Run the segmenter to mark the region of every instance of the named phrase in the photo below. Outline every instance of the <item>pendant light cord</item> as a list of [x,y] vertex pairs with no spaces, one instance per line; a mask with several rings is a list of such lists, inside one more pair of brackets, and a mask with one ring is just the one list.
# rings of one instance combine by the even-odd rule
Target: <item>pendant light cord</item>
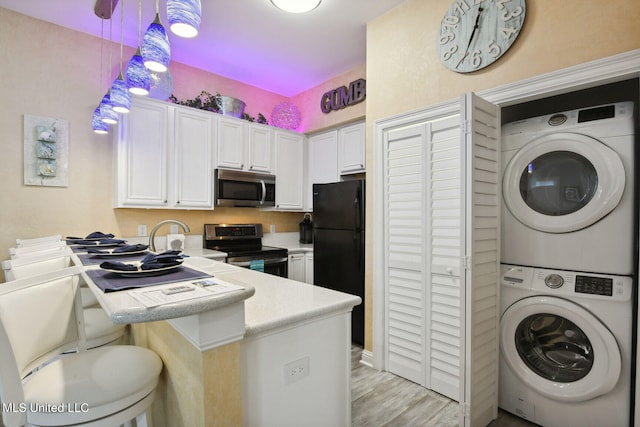
[[120,48],[120,76],[118,77],[122,78],[123,74],[123,44],[124,22],[124,0],[121,0],[121,27]]
[[[110,19],[109,40],[109,72],[108,77],[110,80],[110,76],[112,69],[112,29],[113,19]],[[110,7],[112,11],[113,9],[113,0],[110,0]]]
[[99,90],[101,98],[103,96],[102,91],[103,69],[103,56],[104,34],[104,18],[105,17],[101,16],[101,45],[100,54],[101,52],[100,59],[100,71]]
[[138,48],[140,48],[141,44],[141,22],[142,4],[142,0],[139,0],[138,3],[138,35],[137,33],[138,39]]

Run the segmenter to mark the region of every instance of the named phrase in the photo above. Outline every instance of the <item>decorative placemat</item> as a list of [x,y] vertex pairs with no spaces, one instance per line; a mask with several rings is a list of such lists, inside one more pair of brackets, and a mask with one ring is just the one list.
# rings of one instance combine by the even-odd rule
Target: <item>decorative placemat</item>
[[180,267],[165,274],[153,276],[139,277],[124,277],[118,274],[100,269],[92,270],[87,270],[86,272],[96,285],[105,293],[170,283],[185,281],[196,279],[212,277],[212,275],[186,267],[180,265]]

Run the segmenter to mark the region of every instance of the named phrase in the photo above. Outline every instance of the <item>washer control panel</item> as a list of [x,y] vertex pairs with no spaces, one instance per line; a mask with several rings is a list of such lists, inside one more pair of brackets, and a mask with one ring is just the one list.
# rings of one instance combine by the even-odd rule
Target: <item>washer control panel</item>
[[576,275],[575,291],[581,293],[598,295],[613,296],[613,279],[610,278]]
[[501,264],[501,282],[502,286],[530,291],[534,293],[562,296],[569,298],[578,296],[589,299],[603,299],[619,301],[630,300],[632,290],[632,278],[628,276],[621,276],[602,274],[578,272]]

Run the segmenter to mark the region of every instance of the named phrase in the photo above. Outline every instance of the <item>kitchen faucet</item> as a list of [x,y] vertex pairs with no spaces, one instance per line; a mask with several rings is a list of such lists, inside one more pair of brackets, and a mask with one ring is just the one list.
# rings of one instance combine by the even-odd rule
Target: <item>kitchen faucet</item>
[[168,219],[169,220],[164,220],[160,222],[154,226],[150,233],[149,242],[149,247],[152,252],[155,252],[155,246],[154,241],[155,235],[158,229],[163,225],[169,223],[176,224],[182,227],[185,233],[190,231],[188,225],[183,222],[178,220]]

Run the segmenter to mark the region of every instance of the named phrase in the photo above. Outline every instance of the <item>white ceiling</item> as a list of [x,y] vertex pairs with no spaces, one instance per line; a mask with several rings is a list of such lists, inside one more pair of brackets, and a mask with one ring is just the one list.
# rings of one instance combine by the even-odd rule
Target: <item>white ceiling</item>
[[[366,62],[366,23],[399,5],[405,0],[323,0],[318,8],[307,14],[289,14],[276,9],[269,0],[202,0],[202,23],[199,35],[193,39],[182,39],[169,32],[173,60],[286,96],[293,96]],[[0,0],[0,6],[36,18],[100,37],[102,20],[93,13],[95,0]],[[121,8],[124,3],[124,44],[133,47],[138,45],[138,0],[119,0],[113,16],[113,41],[120,41]],[[156,1],[142,0],[142,33],[154,18]],[[166,0],[160,0],[161,21],[168,28],[166,16]],[[105,38],[109,37],[109,20],[104,21]]]

